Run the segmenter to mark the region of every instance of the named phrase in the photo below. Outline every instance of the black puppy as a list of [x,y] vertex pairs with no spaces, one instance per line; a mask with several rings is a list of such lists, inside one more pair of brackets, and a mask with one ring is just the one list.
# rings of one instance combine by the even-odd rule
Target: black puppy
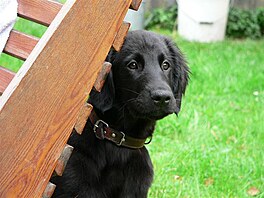
[[56,190],[53,197],[66,197],[121,198],[141,198],[146,197],[153,178],[153,173],[152,164],[148,152],[144,146],[144,142],[146,138],[151,137],[154,130],[156,120],[160,119],[172,113],[178,114],[181,104],[181,100],[188,82],[188,76],[189,70],[183,57],[179,49],[167,38],[154,33],[143,31],[135,31],[129,33],[120,52],[111,51],[108,56],[107,60],[113,64],[112,70],[108,77],[101,93],[91,92],[89,101],[94,107],[94,112],[88,121],[82,135],[75,134],[70,137],[69,144],[74,146],[74,151],[69,161],[65,171],[62,177],[53,178],[53,182],[57,185]]

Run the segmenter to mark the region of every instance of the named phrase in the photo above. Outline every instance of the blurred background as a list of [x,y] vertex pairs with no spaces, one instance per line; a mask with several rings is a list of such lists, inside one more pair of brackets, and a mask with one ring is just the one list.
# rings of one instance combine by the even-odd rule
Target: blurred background
[[131,30],[142,29],[159,28],[169,30],[178,30],[181,35],[189,40],[206,41],[224,40],[225,32],[228,37],[239,38],[247,38],[247,37],[255,39],[263,36],[264,28],[264,0],[199,0],[152,0],[153,1],[144,0],[138,12],[130,10],[125,19],[126,20],[132,23]]
[[176,0],[144,0],[139,13],[130,11],[125,19],[132,22],[132,29],[147,29],[171,37],[184,53],[191,69],[190,83],[183,101],[183,106],[179,116],[172,115],[158,122],[152,144],[148,146],[155,168],[155,180],[148,197],[166,198],[179,197],[264,197],[264,49],[264,0]]

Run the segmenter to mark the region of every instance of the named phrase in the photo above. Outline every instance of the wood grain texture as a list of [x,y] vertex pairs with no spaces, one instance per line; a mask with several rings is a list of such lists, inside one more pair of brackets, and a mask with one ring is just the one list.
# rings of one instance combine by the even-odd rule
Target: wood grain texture
[[62,7],[62,4],[58,2],[50,0],[18,0],[18,16],[38,23],[47,26],[49,26],[56,16]]
[[117,0],[113,1],[105,0],[96,1],[90,0],[68,0],[49,27],[15,77],[0,98],[0,151],[0,197],[41,197],[55,168],[56,162],[66,143],[71,133],[80,111],[94,83],[103,63],[114,40],[116,34],[121,25],[132,0]]
[[39,40],[38,38],[22,33],[15,30],[12,30],[3,52],[10,55],[20,59],[22,60],[26,60],[30,53],[31,53],[33,49],[36,45]]
[[51,198],[54,192],[55,191],[56,185],[50,182],[49,182],[42,196],[42,198]]
[[101,92],[101,90],[107,77],[111,70],[112,66],[113,65],[109,62],[105,62],[103,65],[101,70],[94,84],[94,90],[98,91],[96,92]]
[[3,92],[6,88],[13,78],[15,74],[15,73],[7,69],[0,66],[0,94],[1,96]]
[[[97,78],[94,84],[94,87],[93,87],[96,91],[100,92],[102,88],[106,78],[108,74],[111,70],[111,63],[107,62],[105,62],[102,67],[102,69],[99,73]],[[2,94],[13,78],[14,78],[15,74],[16,73],[12,72],[11,71],[0,66],[0,95]]]
[[[94,84],[94,85],[93,89],[99,92],[100,92],[102,88],[104,83],[107,76],[111,70],[112,64],[108,62],[105,62],[102,67],[102,69],[99,73],[97,78]],[[15,73],[7,69],[0,66],[0,95],[2,94],[13,78],[14,78],[15,74]]]
[[130,9],[137,10],[138,10],[141,4],[142,0],[132,0],[132,2],[130,6]]
[[120,51],[120,50],[122,46],[126,36],[130,27],[130,23],[128,23],[124,22],[118,32],[116,36],[114,41],[113,46],[116,51]]
[[55,168],[55,172],[58,176],[62,176],[62,175],[64,171],[68,161],[71,155],[74,148],[72,146],[68,145],[66,145],[61,154],[58,160]]
[[82,134],[83,130],[85,126],[89,116],[93,108],[94,107],[90,104],[86,103],[85,104],[80,111],[79,115],[78,116],[77,120],[74,127],[75,131],[79,134]]

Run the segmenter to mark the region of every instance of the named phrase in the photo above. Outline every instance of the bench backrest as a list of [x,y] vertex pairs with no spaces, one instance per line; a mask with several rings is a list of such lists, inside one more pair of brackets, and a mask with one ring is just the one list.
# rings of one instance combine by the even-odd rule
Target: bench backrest
[[[6,69],[1,69],[3,76],[13,79],[0,98],[0,151],[0,197],[41,197],[45,192],[44,197],[49,196],[52,188],[44,191],[56,166],[63,150],[70,150],[66,143],[76,123],[84,122],[83,115],[86,119],[91,109],[85,102],[97,78],[108,52],[112,45],[119,50],[129,26],[122,22],[129,7],[137,9],[140,4],[141,0],[118,0],[114,1],[104,0],[97,1],[89,0],[69,0],[63,5],[50,0],[19,0],[19,16],[50,26],[40,40],[29,35],[15,31],[12,32],[4,52],[20,59],[26,60],[21,68],[15,76]],[[109,64],[104,64],[104,69],[109,68]]]

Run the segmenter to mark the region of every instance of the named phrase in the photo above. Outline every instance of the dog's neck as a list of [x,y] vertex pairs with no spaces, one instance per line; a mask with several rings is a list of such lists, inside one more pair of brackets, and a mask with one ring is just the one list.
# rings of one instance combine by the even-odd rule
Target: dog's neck
[[131,137],[143,139],[152,136],[152,134],[154,130],[156,121],[154,120],[144,119],[133,116],[125,109],[121,112],[116,109],[119,109],[114,107],[109,110],[104,113],[103,113],[97,109],[95,109],[95,111],[99,118],[109,124],[109,126],[115,129],[123,132],[127,135],[131,136]]

